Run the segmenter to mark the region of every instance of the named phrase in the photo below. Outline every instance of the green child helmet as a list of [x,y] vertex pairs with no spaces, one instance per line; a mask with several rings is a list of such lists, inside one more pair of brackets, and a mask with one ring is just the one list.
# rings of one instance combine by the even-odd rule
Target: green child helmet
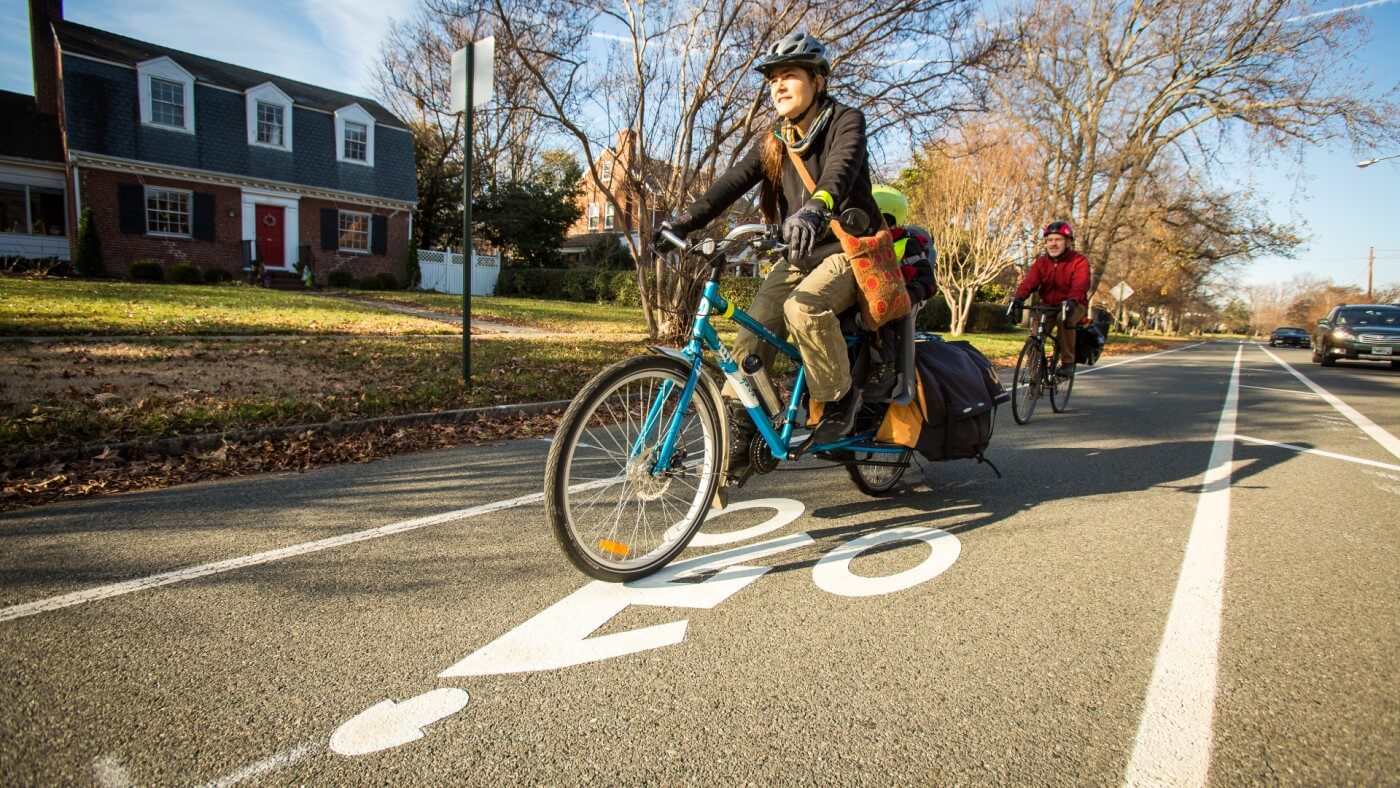
[[872,194],[881,213],[893,218],[894,226],[903,226],[906,222],[909,210],[909,201],[899,190],[884,184],[877,184],[872,187]]

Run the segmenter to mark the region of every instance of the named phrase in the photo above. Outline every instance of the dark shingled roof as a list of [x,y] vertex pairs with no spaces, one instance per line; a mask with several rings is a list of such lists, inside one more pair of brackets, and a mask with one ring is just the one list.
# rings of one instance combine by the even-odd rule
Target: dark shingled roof
[[133,66],[156,57],[167,56],[195,76],[196,81],[240,91],[268,82],[275,84],[298,105],[332,112],[353,103],[359,103],[380,124],[404,129],[404,123],[374,100],[315,86],[278,76],[145,42],[67,21],[55,21],[53,27],[63,52],[84,55]]
[[64,158],[58,124],[56,116],[38,113],[35,96],[0,90],[0,156],[7,156],[44,161],[63,162]]

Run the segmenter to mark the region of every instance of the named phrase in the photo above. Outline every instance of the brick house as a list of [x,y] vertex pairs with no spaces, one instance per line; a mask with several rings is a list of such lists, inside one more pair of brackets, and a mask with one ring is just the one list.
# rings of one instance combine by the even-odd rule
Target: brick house
[[[624,177],[636,159],[636,133],[630,130],[621,130],[616,136],[614,146],[602,151],[595,157],[593,170],[599,180],[613,190],[620,204],[620,210],[614,207],[591,175],[585,175],[576,203],[581,209],[581,216],[570,228],[560,255],[571,261],[580,258],[602,240],[612,236],[625,249],[627,236],[639,237],[644,211],[648,210],[648,200],[635,186],[632,179]],[[665,164],[652,161],[653,167]]]
[[387,271],[403,282],[417,194],[412,137],[401,121],[374,101],[121,36],[63,20],[61,0],[29,0],[37,112],[56,116],[66,177],[67,227],[75,228],[83,208],[91,209],[109,274],[123,275],[132,261],[145,259],[223,269],[236,276],[254,258],[270,271],[295,271],[300,262],[310,262],[319,281],[339,269],[359,278]]
[[69,259],[68,217],[65,202],[65,165],[56,116],[39,113],[34,97],[0,90],[0,258],[16,257]]

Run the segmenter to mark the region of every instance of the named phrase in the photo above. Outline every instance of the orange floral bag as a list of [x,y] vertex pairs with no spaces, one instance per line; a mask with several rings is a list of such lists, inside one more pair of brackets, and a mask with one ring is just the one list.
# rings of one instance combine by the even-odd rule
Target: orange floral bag
[[[866,328],[873,331],[888,322],[904,317],[913,307],[895,254],[892,236],[884,221],[883,216],[879,216],[879,231],[869,236],[854,236],[844,230],[836,219],[831,220],[831,227],[851,265],[858,289],[862,320]],[[810,194],[815,192],[815,183],[800,158],[792,150],[787,151]]]

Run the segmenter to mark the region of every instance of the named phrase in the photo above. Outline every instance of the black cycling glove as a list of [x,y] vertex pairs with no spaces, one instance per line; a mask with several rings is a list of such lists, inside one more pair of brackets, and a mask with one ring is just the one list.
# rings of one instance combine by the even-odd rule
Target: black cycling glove
[[809,200],[800,210],[785,220],[782,226],[783,239],[789,249],[789,259],[795,260],[808,257],[822,233],[823,224],[828,220],[824,204],[817,200]]
[[1075,312],[1077,308],[1077,303],[1072,299],[1066,299],[1062,304],[1064,319],[1067,324],[1072,324],[1075,318]]

